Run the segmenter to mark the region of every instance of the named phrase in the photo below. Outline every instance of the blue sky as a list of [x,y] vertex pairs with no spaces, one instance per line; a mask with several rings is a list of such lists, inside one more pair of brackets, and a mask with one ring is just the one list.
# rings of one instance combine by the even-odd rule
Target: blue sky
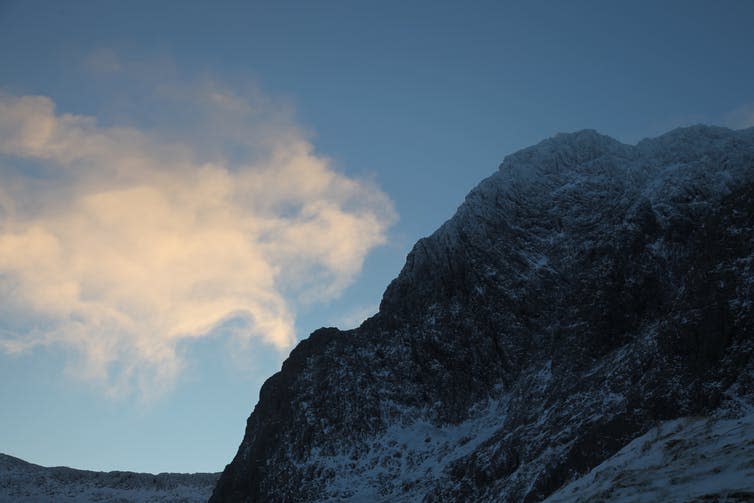
[[[476,2],[471,6],[448,2],[61,2],[0,0],[0,190],[0,401],[0,450],[40,464],[145,471],[218,471],[233,457],[262,381],[278,369],[291,344],[321,325],[348,326],[374,312],[390,279],[397,275],[412,244],[451,216],[469,190],[494,171],[505,155],[559,132],[593,128],[627,142],[698,122],[738,127],[754,126],[753,3],[745,1],[703,2]],[[173,244],[208,244],[174,270],[170,251],[165,268],[138,268]],[[141,235],[149,238],[132,258],[142,282],[118,266]],[[204,314],[197,288],[226,302]],[[226,256],[227,244],[246,232],[259,237]],[[208,207],[216,186],[225,190],[217,205]],[[50,254],[44,236],[57,241],[60,254]],[[96,233],[94,224],[107,216],[109,224]]]

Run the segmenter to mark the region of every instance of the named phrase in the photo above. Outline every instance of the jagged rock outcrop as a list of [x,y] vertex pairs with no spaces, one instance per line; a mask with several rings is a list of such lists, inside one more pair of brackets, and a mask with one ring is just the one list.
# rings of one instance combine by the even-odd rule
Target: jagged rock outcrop
[[592,468],[662,421],[692,415],[735,416],[754,396],[754,131],[698,126],[680,129],[631,147],[592,131],[560,135],[506,157],[499,170],[470,193],[453,218],[413,248],[400,275],[387,288],[378,313],[356,330],[319,329],[295,348],[280,370],[264,384],[237,454],[222,475],[210,502],[331,501],[539,501]]

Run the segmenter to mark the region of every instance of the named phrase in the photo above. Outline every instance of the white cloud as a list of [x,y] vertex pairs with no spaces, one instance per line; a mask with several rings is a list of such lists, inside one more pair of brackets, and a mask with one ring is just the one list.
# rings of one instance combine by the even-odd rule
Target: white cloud
[[229,318],[246,319],[246,335],[285,351],[296,341],[293,326],[297,303],[322,301],[336,296],[356,278],[369,251],[386,241],[386,232],[395,217],[390,200],[369,182],[350,178],[334,170],[329,159],[317,155],[286,112],[278,112],[258,94],[251,102],[214,84],[206,84],[173,98],[199,111],[183,138],[128,127],[100,126],[95,118],[57,113],[50,97],[0,95],[0,247],[0,347],[11,352],[58,343],[76,349],[83,358],[76,372],[105,384],[111,392],[129,391],[135,385],[147,393],[170,385],[182,367],[175,348],[179,342],[207,335]]

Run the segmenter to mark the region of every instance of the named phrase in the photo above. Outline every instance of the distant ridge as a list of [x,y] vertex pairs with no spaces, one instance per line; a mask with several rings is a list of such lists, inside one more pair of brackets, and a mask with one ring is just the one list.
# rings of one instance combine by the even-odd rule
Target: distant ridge
[[83,502],[124,503],[128,502],[141,503],[155,503],[159,502],[184,503],[206,502],[220,474],[200,473],[191,474],[169,473],[153,474],[122,471],[100,472],[74,469],[65,467],[45,467],[30,463],[9,455],[0,454],[0,503],[50,503]]

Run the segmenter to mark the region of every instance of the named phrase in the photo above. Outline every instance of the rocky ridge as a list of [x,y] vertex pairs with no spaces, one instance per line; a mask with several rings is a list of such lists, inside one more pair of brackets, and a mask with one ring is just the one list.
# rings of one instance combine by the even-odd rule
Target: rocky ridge
[[300,343],[277,373],[264,384],[237,454],[220,478],[210,502],[305,501],[540,501],[583,475],[662,422],[690,415],[722,419],[740,417],[754,400],[754,318],[754,131],[698,126],[676,130],[631,146],[591,131],[560,135],[506,157],[499,170],[471,192],[451,220],[414,246],[401,273],[386,289],[379,313],[354,330],[320,329]]
[[171,473],[151,474],[120,471],[102,472],[74,469],[66,467],[45,467],[30,463],[8,455],[0,454],[0,502],[17,503],[80,503],[96,501],[106,503],[193,503],[206,502],[220,474],[200,473],[191,474]]

